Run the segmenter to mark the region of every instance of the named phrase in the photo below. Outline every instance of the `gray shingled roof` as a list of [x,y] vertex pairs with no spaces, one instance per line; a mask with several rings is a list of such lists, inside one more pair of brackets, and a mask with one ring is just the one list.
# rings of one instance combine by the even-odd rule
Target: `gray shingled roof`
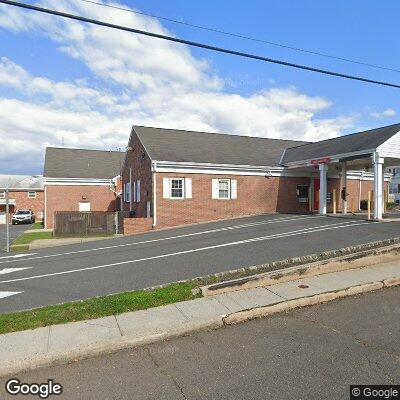
[[397,124],[361,132],[321,141],[300,146],[286,150],[282,163],[285,164],[298,161],[307,160],[353,152],[372,149],[376,149],[378,147],[398,132],[400,131],[400,124]]
[[134,129],[149,155],[152,160],[160,161],[189,162],[219,164],[247,165],[260,166],[278,166],[283,152],[286,148],[303,144],[308,142],[303,142],[288,140],[273,139],[243,136],[237,136],[226,134],[209,133],[139,126],[134,126]]
[[44,171],[44,177],[63,178],[82,178],[105,179],[110,179],[115,177],[120,174],[121,165],[122,165],[125,153],[124,152],[92,150],[46,147]]
[[44,190],[43,177],[39,176],[15,175],[0,175],[0,189],[4,189],[8,188],[11,190],[21,189]]

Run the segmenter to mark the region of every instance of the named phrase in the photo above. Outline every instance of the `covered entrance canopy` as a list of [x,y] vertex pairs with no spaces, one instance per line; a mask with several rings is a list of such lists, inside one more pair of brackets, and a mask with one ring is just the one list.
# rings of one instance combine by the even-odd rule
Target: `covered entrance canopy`
[[[389,126],[317,142],[286,149],[281,160],[281,164],[289,169],[313,170],[318,169],[320,182],[319,199],[319,214],[326,214],[327,204],[327,173],[340,173],[342,178],[342,186],[346,194],[347,170],[373,171],[374,181],[374,219],[378,220],[382,219],[384,205],[384,169],[387,167],[400,165],[400,124]],[[346,196],[342,197],[342,212],[347,213],[347,203]]]

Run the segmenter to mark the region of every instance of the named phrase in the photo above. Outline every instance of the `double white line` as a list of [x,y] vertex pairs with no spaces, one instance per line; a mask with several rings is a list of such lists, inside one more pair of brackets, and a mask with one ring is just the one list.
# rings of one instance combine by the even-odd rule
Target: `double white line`
[[255,226],[289,222],[314,218],[319,218],[322,216],[303,216],[301,217],[291,217],[277,218],[272,220],[256,222],[213,229],[209,230],[173,236],[163,238],[151,239],[143,241],[122,244],[89,249],[54,254],[48,255],[24,258],[23,260],[14,260],[0,261],[0,264],[12,263],[18,261],[25,261],[58,257],[66,255],[72,255],[104,250],[134,246],[151,243],[171,240],[189,237],[209,234],[226,231],[246,228]]
[[336,229],[341,229],[368,224],[370,222],[357,222],[351,221],[349,222],[325,225],[310,228],[306,228],[294,231],[283,233],[259,237],[232,242],[189,250],[166,254],[149,257],[133,260],[129,260],[121,262],[102,265],[71,270],[45,274],[2,281],[0,283],[10,283],[36,279],[68,274],[86,271],[101,269],[123,265],[131,264],[153,260],[171,257],[214,249],[251,243],[276,239],[313,233]]

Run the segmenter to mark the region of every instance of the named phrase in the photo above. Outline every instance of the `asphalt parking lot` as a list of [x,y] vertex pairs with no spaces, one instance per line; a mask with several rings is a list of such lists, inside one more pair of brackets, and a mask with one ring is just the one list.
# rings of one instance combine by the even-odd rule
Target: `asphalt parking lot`
[[19,310],[133,290],[253,265],[299,256],[400,236],[400,222],[376,223],[359,220],[307,215],[289,215],[275,214],[217,222],[114,239],[42,250],[20,258],[0,258],[0,312]]

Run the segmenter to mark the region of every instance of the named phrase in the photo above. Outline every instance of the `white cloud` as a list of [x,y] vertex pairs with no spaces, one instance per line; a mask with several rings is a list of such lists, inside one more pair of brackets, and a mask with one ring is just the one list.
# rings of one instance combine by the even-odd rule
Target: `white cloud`
[[396,115],[396,111],[394,109],[390,108],[387,109],[381,112],[374,112],[370,114],[373,118],[380,119],[393,117]]
[[[45,145],[61,145],[62,138],[67,146],[104,148],[125,146],[132,124],[188,129],[311,141],[337,136],[341,130],[353,126],[353,117],[349,116],[327,119],[318,117],[318,113],[329,108],[332,104],[326,99],[301,93],[294,87],[265,89],[248,96],[224,92],[224,80],[217,75],[208,61],[194,57],[187,46],[94,26],[32,12],[21,12],[11,7],[0,6],[0,27],[14,32],[41,35],[54,41],[62,52],[85,64],[95,78],[104,84],[93,88],[81,81],[56,82],[43,76],[35,76],[5,57],[0,60],[0,86],[12,88],[19,98],[0,96],[0,140],[7,145],[0,147],[0,169],[9,168],[10,156],[14,157],[14,168],[23,173],[22,168],[36,168],[39,172]],[[166,34],[171,34],[156,20],[131,13],[103,8],[78,1],[44,0],[41,5],[141,29]],[[31,159],[18,166],[23,157],[20,146],[30,149]]]

